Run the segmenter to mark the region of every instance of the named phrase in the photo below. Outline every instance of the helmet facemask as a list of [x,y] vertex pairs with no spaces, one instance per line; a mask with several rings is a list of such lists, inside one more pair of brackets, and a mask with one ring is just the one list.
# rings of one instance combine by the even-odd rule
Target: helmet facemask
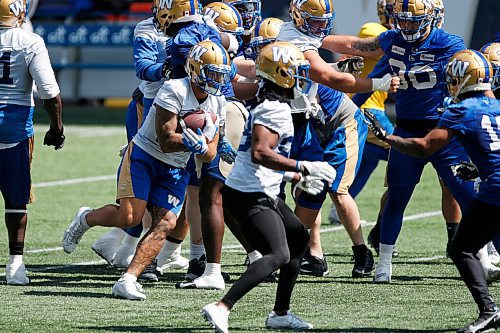
[[329,35],[333,26],[333,21],[335,17],[335,13],[331,14],[327,14],[322,17],[317,16],[313,16],[306,12],[301,11],[301,15],[304,22],[301,30],[310,36],[322,39]]
[[261,4],[260,0],[251,0],[247,1],[241,0],[243,1],[238,1],[231,3],[238,11],[241,14],[243,22],[243,28],[247,32],[261,20]]
[[313,84],[313,82],[309,77],[310,64],[301,64],[290,68],[291,72],[296,73],[291,76],[295,79],[294,92],[295,95],[307,95],[309,92]]
[[419,41],[427,32],[428,28],[432,22],[433,16],[428,14],[421,15],[417,16],[413,16],[411,12],[399,12],[394,14],[394,18],[395,22],[396,30],[402,38],[406,41],[410,43],[414,43]]
[[231,80],[230,78],[231,66],[227,65],[221,65],[209,64],[200,66],[200,74],[191,79],[195,84],[208,94],[216,96],[222,96],[222,89],[230,84]]

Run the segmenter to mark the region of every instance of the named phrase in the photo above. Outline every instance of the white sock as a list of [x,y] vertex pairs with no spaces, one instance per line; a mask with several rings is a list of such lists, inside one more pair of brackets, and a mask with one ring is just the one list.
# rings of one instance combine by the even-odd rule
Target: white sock
[[170,257],[175,253],[176,255],[180,255],[181,247],[181,243],[174,243],[168,240],[166,240],[162,249],[162,251],[166,257]]
[[137,277],[135,275],[128,273],[124,273],[120,279],[120,280],[124,281],[128,281],[135,282],[137,281]]
[[488,255],[487,246],[485,246],[479,250],[477,254],[482,266],[487,268],[492,266],[491,260],[490,259]]
[[100,238],[117,238],[121,237],[123,238],[126,233],[122,228],[114,227],[104,235]]
[[190,244],[190,254],[189,258],[190,262],[192,259],[199,259],[203,254],[204,256],[205,252],[204,244],[199,245],[191,243]]
[[390,245],[379,243],[379,260],[378,265],[390,265],[392,260],[392,254],[394,250],[395,245]]
[[10,255],[10,259],[9,262],[10,264],[14,264],[19,265],[23,263],[23,255]]
[[214,276],[222,275],[221,274],[221,264],[219,263],[207,263],[203,275]]
[[131,236],[128,233],[124,238],[123,240],[123,244],[129,244],[127,245],[137,246],[140,240],[140,238],[138,238]]
[[86,231],[91,228],[90,227],[87,222],[86,219],[87,214],[91,211],[87,211],[83,213],[82,213],[80,217],[80,219],[81,225],[84,230],[85,231]]
[[262,258],[262,254],[259,251],[255,250],[247,254],[249,259],[250,264],[251,264],[257,261]]

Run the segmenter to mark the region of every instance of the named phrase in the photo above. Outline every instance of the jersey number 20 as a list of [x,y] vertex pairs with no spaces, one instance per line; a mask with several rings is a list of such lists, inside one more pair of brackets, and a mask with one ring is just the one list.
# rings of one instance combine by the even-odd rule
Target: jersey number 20
[[12,78],[10,78],[10,64],[11,52],[4,52],[0,57],[0,63],[2,67],[2,75],[0,78],[0,84],[12,84],[14,83]]
[[[395,74],[399,75],[401,78],[400,89],[406,90],[411,86],[418,90],[427,89],[431,89],[436,85],[437,81],[437,76],[435,72],[431,67],[427,65],[423,66],[419,65],[413,66],[408,72],[404,62],[396,59],[390,58],[389,63],[392,69],[398,69]],[[417,80],[417,75],[421,76],[425,74],[428,76],[428,80],[421,82]],[[400,74],[401,73],[405,76],[401,76]]]

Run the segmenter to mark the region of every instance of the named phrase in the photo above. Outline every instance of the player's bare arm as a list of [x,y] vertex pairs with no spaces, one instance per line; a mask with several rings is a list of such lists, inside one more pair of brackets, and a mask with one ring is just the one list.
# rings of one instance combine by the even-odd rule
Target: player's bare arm
[[157,112],[156,117],[156,125],[155,123],[157,137],[161,150],[166,153],[176,152],[183,151],[187,151],[186,147],[182,141],[182,134],[176,132],[178,125],[178,120],[177,115],[155,104]]
[[366,57],[378,58],[384,54],[379,41],[378,37],[362,38],[357,37],[353,36],[343,35],[328,35],[322,42],[322,48],[338,53],[343,54],[348,54],[361,56]]
[[446,146],[453,136],[453,130],[442,127],[437,127],[431,131],[423,138],[403,138],[393,135],[388,135],[385,141],[395,149],[409,155],[421,158],[427,158],[445,146]]
[[44,144],[50,146],[54,146],[56,150],[57,150],[63,147],[65,139],[62,121],[62,101],[59,93],[58,95],[52,98],[47,99],[43,99],[44,106],[50,120],[50,127],[46,134],[44,138]]
[[279,139],[279,134],[262,125],[255,124],[252,132],[251,147],[252,162],[274,170],[291,171],[296,171],[296,161],[281,155],[274,151]]

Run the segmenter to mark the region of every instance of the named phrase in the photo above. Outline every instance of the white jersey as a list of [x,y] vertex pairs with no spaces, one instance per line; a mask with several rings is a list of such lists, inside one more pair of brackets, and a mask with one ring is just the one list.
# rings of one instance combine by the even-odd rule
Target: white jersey
[[154,100],[154,104],[151,108],[143,124],[134,138],[133,142],[147,153],[159,160],[170,165],[181,168],[185,167],[192,152],[187,151],[168,153],[162,152],[158,142],[156,131],[156,105],[181,117],[187,113],[197,110],[202,110],[206,112],[212,112],[218,115],[221,123],[225,116],[226,101],[224,96],[214,96],[209,94],[205,101],[201,105],[192,90],[189,77],[165,81]]
[[[157,44],[157,48],[159,52],[156,55],[156,63],[163,63],[165,60],[167,55],[165,49],[166,51],[167,42],[169,38],[155,28],[152,17],[138,23],[134,30],[134,39],[139,38],[143,38],[151,40]],[[142,80],[139,87],[143,93],[146,98],[153,99],[156,95],[158,91],[162,86],[166,79],[161,80],[156,82]]]
[[50,61],[47,49],[43,40],[40,36],[24,30],[20,28],[10,28],[6,29],[0,29],[0,67],[1,71],[0,82],[0,103],[5,104],[11,104],[27,106],[34,106],[33,93],[33,80],[36,84],[39,96],[43,99],[49,99],[57,96],[60,92]]
[[276,41],[281,41],[288,42],[296,46],[303,52],[310,50],[318,51],[322,44],[322,40],[319,38],[309,36],[303,33],[298,30],[293,22],[287,22],[282,24],[282,26],[277,38]]
[[280,192],[280,185],[283,179],[283,171],[273,170],[252,162],[251,151],[251,137],[254,125],[257,124],[264,126],[280,136],[274,151],[287,157],[289,156],[294,133],[293,120],[291,114],[291,110],[288,104],[277,101],[270,101],[266,100],[250,112],[250,116],[247,120],[243,134],[241,138],[237,156],[232,170],[226,180],[226,185],[241,192],[262,192],[275,200]]

